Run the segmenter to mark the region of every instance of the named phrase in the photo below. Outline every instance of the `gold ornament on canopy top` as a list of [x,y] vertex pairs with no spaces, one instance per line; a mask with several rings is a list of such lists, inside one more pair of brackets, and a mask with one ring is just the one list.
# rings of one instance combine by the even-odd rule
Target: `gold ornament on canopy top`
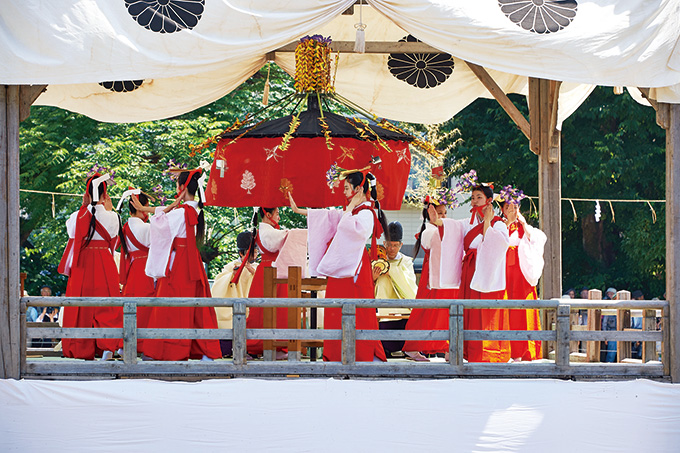
[[294,87],[298,93],[307,93],[311,92],[324,93],[332,93],[334,90],[331,84],[330,70],[331,60],[331,37],[324,38],[322,35],[304,36],[300,41],[295,50],[295,82]]

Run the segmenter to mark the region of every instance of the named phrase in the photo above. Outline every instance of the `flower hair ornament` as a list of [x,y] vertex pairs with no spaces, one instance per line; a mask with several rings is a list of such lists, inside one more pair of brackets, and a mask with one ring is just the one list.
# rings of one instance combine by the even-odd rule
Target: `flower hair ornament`
[[[370,171],[371,167],[370,165],[359,169],[345,169],[338,166],[336,161],[329,169],[326,173],[326,178],[327,184],[329,188],[333,189],[339,185],[339,182],[347,178],[350,174],[358,172],[362,173],[363,177],[362,181],[359,185],[363,184],[365,180],[367,175]],[[375,187],[377,183],[375,177],[371,182],[371,186]]]
[[500,190],[499,197],[499,201],[519,205],[522,199],[527,198],[527,197],[522,190],[516,188],[511,185],[507,185]]
[[150,200],[155,200],[156,198],[144,192],[138,188],[134,188],[129,186],[127,190],[123,192],[115,210],[119,211],[127,198],[133,195],[140,196],[138,195],[142,194],[146,195]]

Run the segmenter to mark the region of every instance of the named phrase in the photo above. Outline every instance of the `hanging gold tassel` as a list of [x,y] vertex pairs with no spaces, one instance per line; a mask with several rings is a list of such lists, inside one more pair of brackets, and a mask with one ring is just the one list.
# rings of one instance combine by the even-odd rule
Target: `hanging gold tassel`
[[262,105],[267,106],[268,104],[269,95],[270,87],[270,81],[269,83],[270,77],[270,65],[268,62],[268,69],[267,78],[265,82],[263,94]]
[[608,201],[610,208],[612,216],[612,223],[615,223],[615,215],[612,203],[610,202],[612,201]]

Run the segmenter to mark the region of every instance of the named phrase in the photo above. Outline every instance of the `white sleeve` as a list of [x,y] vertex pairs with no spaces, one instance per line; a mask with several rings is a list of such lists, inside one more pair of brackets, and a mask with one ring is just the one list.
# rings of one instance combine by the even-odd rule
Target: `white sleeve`
[[[157,209],[155,214],[150,218],[150,238],[149,253],[145,270],[146,275],[153,278],[164,278],[172,249],[172,244],[178,232],[173,233],[169,219],[170,216],[161,209]],[[181,211],[183,220],[183,210],[175,210],[170,212]]]
[[334,209],[308,209],[307,223],[308,225],[308,239],[309,269],[311,276],[318,276],[317,267],[324,255],[326,251],[328,243],[332,240],[337,230],[337,226],[343,214],[342,211]]
[[432,234],[429,264],[429,284],[430,288],[460,288],[462,269],[462,263],[464,252],[464,239],[466,231],[464,221],[452,219],[442,219],[443,223],[443,234],[441,238],[438,232],[438,228],[434,227],[436,234]]
[[66,222],[67,233],[69,237],[69,238],[73,239],[75,236],[75,232],[77,220],[78,212],[80,211],[75,211],[77,212],[72,213]]
[[477,249],[477,258],[475,271],[470,285],[471,289],[481,292],[486,292],[499,291],[505,289],[506,283],[506,262],[507,250],[509,246],[509,238],[507,226],[501,221],[497,221],[493,226],[487,229]]
[[421,247],[426,250],[429,250],[431,247],[432,238],[434,234],[438,232],[438,228],[434,225],[428,222],[427,221],[425,229],[421,234]]
[[337,278],[351,277],[355,275],[362,258],[367,240],[371,236],[373,229],[373,214],[368,210],[363,210],[353,216],[351,212],[345,212],[337,225],[337,230],[333,239],[317,268],[320,275]]
[[528,232],[520,241],[518,248],[518,252],[520,269],[529,284],[533,286],[537,285],[539,279],[542,274],[544,265],[544,248],[547,238],[544,232],[537,228],[526,225],[525,228]]

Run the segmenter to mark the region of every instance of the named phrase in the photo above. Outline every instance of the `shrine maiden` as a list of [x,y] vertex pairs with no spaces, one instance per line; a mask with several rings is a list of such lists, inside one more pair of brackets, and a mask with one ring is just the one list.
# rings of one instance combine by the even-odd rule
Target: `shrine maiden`
[[[143,206],[138,202],[134,202],[136,210],[155,211],[151,219],[149,256],[146,267],[146,275],[157,279],[157,297],[210,297],[210,289],[197,244],[202,242],[205,228],[204,217],[202,210],[204,197],[202,187],[201,167],[193,170],[171,169],[171,173],[177,175],[177,198],[170,206],[153,208]],[[180,360],[195,359],[210,360],[222,357],[218,340],[164,339],[144,340],[144,354],[149,358],[157,360]],[[150,328],[202,328],[217,329],[217,321],[213,307],[181,307],[153,307],[149,323]],[[198,191],[200,195],[199,200],[195,200]]]
[[[512,191],[505,188],[507,195],[501,205],[503,216],[509,231],[509,245],[506,262],[506,298],[513,300],[537,300],[536,286],[542,273],[544,264],[543,253],[547,237],[542,231],[529,225],[519,211],[521,197],[515,194],[522,194],[517,191]],[[509,330],[541,330],[539,310],[535,309],[510,309],[509,314]],[[541,341],[511,341],[511,357],[516,361],[526,361],[541,358]]]
[[[422,246],[425,253],[417,297],[419,299],[459,299],[459,292],[463,251],[463,238],[467,228],[466,222],[446,218],[447,206],[443,201],[428,195],[424,201],[423,220],[414,251],[414,257]],[[449,330],[449,309],[428,309],[414,308],[405,330]],[[403,349],[406,355],[415,361],[429,361],[422,353],[448,353],[449,347],[447,340],[437,341],[406,341]]]
[[[130,216],[123,229],[123,237],[126,247],[121,247],[120,272],[120,284],[124,286],[121,294],[125,297],[154,297],[156,292],[154,279],[146,275],[145,271],[150,243],[150,225],[147,220],[149,216],[147,212],[137,210],[130,199],[128,205]],[[149,206],[149,197],[139,189],[130,189],[123,194],[118,205],[119,212],[126,197],[136,197],[142,206]],[[147,328],[152,311],[151,307],[145,306],[137,306],[137,328]],[[144,340],[138,340],[138,352],[143,352]]]
[[[107,192],[107,181],[110,181],[110,175],[97,173],[88,178],[81,208],[70,216],[66,223],[69,240],[59,266],[59,272],[69,277],[65,296],[70,297],[111,297],[120,296],[118,272],[113,255],[120,231],[120,219],[113,209],[111,199]],[[64,308],[63,327],[98,328],[123,328],[122,307],[73,307],[69,306]],[[113,339],[63,338],[62,343],[64,357],[68,357],[93,360],[100,353],[103,361],[112,359],[114,351],[121,353],[122,339]]]
[[[465,254],[462,267],[461,299],[503,299],[505,294],[506,278],[506,256],[509,244],[508,228],[499,216],[495,216],[492,203],[494,196],[491,185],[477,184],[471,188],[472,214],[469,231],[465,234],[464,247]],[[511,358],[509,341],[466,341],[464,345],[464,356],[470,362],[506,362]],[[465,309],[464,314],[464,330],[509,330],[509,315],[507,309]]]
[[[388,231],[386,221],[377,201],[376,178],[367,169],[343,172],[344,194],[348,201],[348,205],[344,210],[328,209],[299,209],[289,194],[291,206],[295,212],[308,216],[310,274],[327,277],[326,298],[345,298],[374,299],[374,293],[371,262],[365,246],[367,241],[372,237],[372,250],[376,251],[376,242],[383,231]],[[386,357],[380,341],[374,340],[356,341],[356,361],[386,361]],[[378,324],[375,308],[356,308],[356,328],[364,330],[378,330]],[[327,361],[341,361],[341,342],[337,340],[324,340],[323,358]],[[324,313],[324,327],[328,329],[341,329],[341,308],[325,308]]]

